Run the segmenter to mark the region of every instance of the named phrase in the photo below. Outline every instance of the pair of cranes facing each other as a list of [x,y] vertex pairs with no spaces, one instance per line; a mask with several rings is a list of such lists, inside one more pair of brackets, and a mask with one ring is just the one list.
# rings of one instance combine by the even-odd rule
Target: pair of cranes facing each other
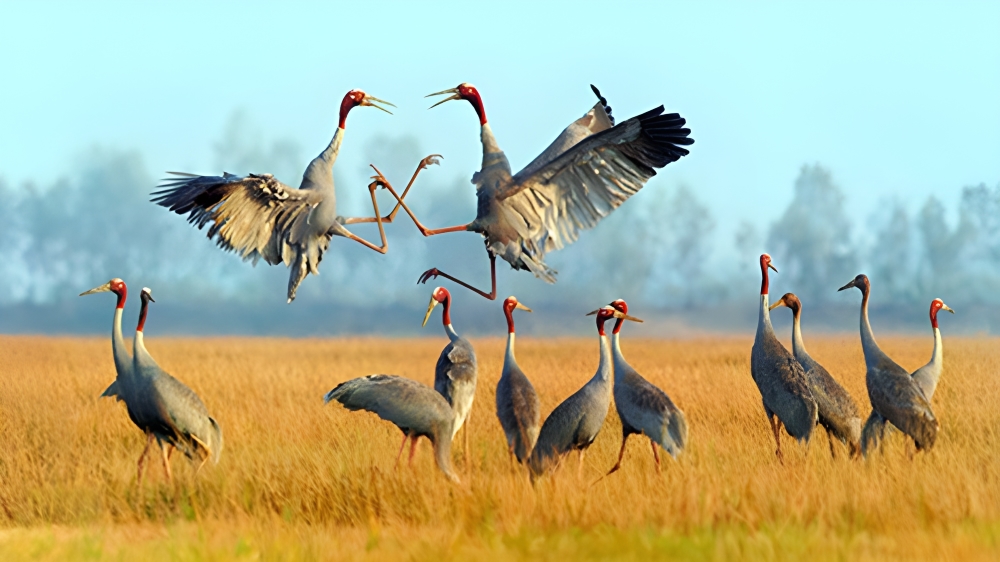
[[123,280],[117,278],[85,292],[81,296],[112,291],[117,297],[112,330],[112,348],[117,379],[102,393],[100,397],[113,397],[125,404],[130,419],[146,436],[146,445],[138,461],[137,484],[141,485],[147,459],[155,439],[159,447],[165,473],[168,481],[172,480],[169,461],[174,448],[178,449],[190,459],[198,461],[198,472],[209,459],[217,465],[223,448],[223,434],[220,426],[210,414],[200,397],[188,387],[159,367],[144,345],[144,327],[150,302],[154,302],[149,288],[143,288],[141,292],[141,309],[133,343],[133,354],[129,356],[122,334],[121,321],[127,294],[127,286]]
[[[751,374],[761,393],[764,407],[775,438],[777,458],[783,459],[780,441],[781,425],[796,440],[808,442],[817,423],[826,429],[832,456],[836,456],[834,439],[847,445],[851,457],[867,456],[870,449],[878,445],[888,421],[914,439],[918,451],[932,448],[938,427],[929,403],[943,367],[941,338],[937,323],[937,311],[943,309],[953,312],[938,298],[931,302],[930,315],[935,341],[931,362],[911,374],[890,359],[876,344],[868,319],[867,309],[870,286],[868,278],[861,274],[839,290],[857,287],[863,292],[861,315],[861,338],[866,364],[866,383],[873,410],[863,428],[858,407],[850,395],[806,350],[801,331],[801,302],[795,294],[787,293],[771,306],[768,302],[769,269],[777,270],[767,253],[759,256],[762,278],[758,326],[751,356]],[[780,306],[787,306],[793,313],[792,344],[794,351],[790,354],[776,338],[770,321],[770,310]]]
[[[662,446],[673,458],[679,454],[687,441],[687,429],[683,414],[661,390],[649,383],[627,364],[620,351],[618,335],[624,320],[642,321],[627,314],[627,304],[621,299],[594,312],[600,341],[600,360],[597,373],[578,391],[559,404],[540,426],[540,404],[535,389],[516,361],[513,313],[514,309],[531,310],[512,296],[504,300],[503,307],[508,326],[508,336],[502,372],[496,388],[496,411],[511,458],[528,466],[533,481],[558,465],[573,449],[579,452],[582,467],[583,453],[593,442],[602,427],[610,406],[613,372],[616,407],[623,423],[623,439],[618,461],[608,474],[615,472],[621,465],[627,438],[636,432],[650,437],[658,470],[659,460],[656,445]],[[439,287],[433,291],[424,324],[438,302],[443,305],[442,322],[450,341],[441,354],[436,368],[434,389],[415,381],[394,375],[379,374],[353,379],[340,384],[325,395],[324,402],[337,401],[350,410],[367,410],[396,425],[404,434],[396,461],[397,465],[407,440],[411,441],[410,462],[419,437],[426,437],[432,442],[436,465],[452,481],[459,481],[450,464],[451,443],[459,428],[465,425],[474,397],[476,376],[475,357],[470,344],[456,333],[450,321],[451,296],[446,289]],[[609,344],[604,328],[606,320],[616,319],[613,346]]]
[[[378,104],[393,105],[358,90],[350,90],[341,101],[338,127],[327,147],[309,164],[297,190],[266,174],[207,176],[172,172],[153,194],[153,202],[183,216],[200,229],[213,222],[206,234],[224,250],[238,253],[243,260],[256,263],[262,258],[271,266],[282,262],[291,269],[287,292],[288,303],[294,300],[299,285],[309,273],[315,274],[333,236],[346,237],[382,254],[389,250],[383,224],[392,222],[401,207],[424,236],[467,231],[483,235],[491,265],[491,289],[488,293],[433,267],[419,276],[418,284],[442,276],[493,301],[496,297],[495,259],[499,255],[515,269],[528,271],[552,284],[557,273],[544,263],[544,255],[574,242],[580,231],[594,226],[643,187],[656,171],[690,153],[684,146],[693,144],[685,119],[676,113],[665,114],[663,105],[615,125],[607,100],[591,85],[599,100],[586,114],[569,125],[540,155],[515,175],[492,132],[480,94],[472,84],[465,84],[430,95],[451,94],[431,107],[453,100],[465,100],[472,105],[479,119],[483,157],[481,169],[473,174],[478,201],[476,218],[468,224],[432,229],[423,226],[404,200],[421,169],[440,162],[435,154],[421,160],[401,196],[376,167],[369,188],[375,216],[346,218],[337,214],[332,170],[343,141],[348,113],[355,107],[373,107],[390,112]],[[347,225],[377,222],[382,245],[378,246],[348,231]],[[397,201],[392,211],[381,217],[374,190],[385,187]]]

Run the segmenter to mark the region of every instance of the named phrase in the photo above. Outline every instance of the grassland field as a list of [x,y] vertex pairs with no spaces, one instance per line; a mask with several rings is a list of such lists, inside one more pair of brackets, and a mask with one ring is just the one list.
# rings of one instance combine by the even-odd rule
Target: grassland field
[[[691,444],[677,462],[665,457],[663,473],[656,473],[647,439],[631,438],[623,470],[592,485],[616,461],[621,426],[613,407],[578,476],[574,459],[532,488],[523,469],[511,466],[495,412],[494,390],[502,366],[504,339],[472,339],[479,359],[479,386],[469,426],[470,454],[454,446],[454,465],[463,483],[452,486],[434,467],[428,441],[422,441],[413,467],[392,467],[402,434],[374,415],[323,404],[322,395],[342,380],[373,373],[394,373],[432,384],[433,368],[445,338],[402,340],[375,339],[147,338],[147,346],[162,366],[198,392],[226,432],[221,462],[198,473],[182,455],[173,457],[174,483],[167,484],[161,465],[154,463],[141,487],[136,485],[136,463],[145,439],[128,419],[123,404],[97,397],[115,377],[108,338],[0,337],[0,559],[79,560],[443,560],[756,559],[769,560],[1000,559],[1000,339],[945,337],[945,371],[933,404],[942,427],[935,449],[909,461],[899,433],[867,461],[851,461],[840,443],[833,459],[823,430],[806,447],[785,436],[785,465],[775,460],[773,439],[749,370],[750,337],[642,341],[624,336],[623,349],[632,366],[666,391],[686,413]],[[592,377],[598,362],[597,339],[521,339],[517,343],[518,361],[540,394],[543,415]],[[809,337],[809,350],[853,395],[866,416],[869,408],[858,336]],[[926,337],[882,337],[881,347],[909,371],[927,362],[933,338]]]

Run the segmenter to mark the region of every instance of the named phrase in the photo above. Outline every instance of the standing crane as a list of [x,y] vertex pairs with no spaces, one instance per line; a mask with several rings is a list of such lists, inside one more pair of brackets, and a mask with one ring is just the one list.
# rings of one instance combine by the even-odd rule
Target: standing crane
[[[860,336],[866,364],[866,383],[873,411],[912,438],[918,451],[931,449],[935,442],[939,425],[928,401],[920,387],[910,374],[885,354],[879,347],[874,337],[868,318],[868,305],[870,294],[870,281],[864,274],[860,274],[838,290],[842,291],[854,287],[858,288],[863,296],[860,318]],[[868,454],[866,445],[874,428],[868,424],[874,423],[871,415],[862,432],[863,453]]]
[[[621,468],[623,458],[628,437],[633,434],[642,434],[649,438],[657,471],[661,470],[657,444],[675,459],[686,446],[688,434],[688,430],[684,414],[663,391],[643,378],[624,358],[620,346],[620,332],[625,318],[618,318],[613,329],[612,342],[612,351],[614,374],[613,396],[617,412],[622,422],[622,443],[617,462],[607,474],[612,474]],[[624,300],[618,299],[609,304],[622,314],[628,314],[628,305]]]
[[[940,331],[938,327],[937,314],[939,310],[945,310],[954,314],[954,310],[949,307],[940,299],[936,298],[931,302],[929,315],[934,337],[934,345],[930,362],[915,371],[911,374],[929,403],[932,399],[943,370],[943,346]],[[892,427],[886,425],[886,420],[873,410],[866,424],[862,448],[865,453],[876,448],[884,437],[886,429]]]
[[[517,270],[525,270],[550,283],[554,283],[556,272],[544,264],[544,255],[575,242],[581,230],[591,228],[638,191],[661,168],[689,153],[683,146],[693,144],[683,118],[678,113],[664,114],[661,106],[616,125],[606,101],[592,85],[600,101],[582,117],[568,126],[547,149],[517,174],[512,175],[509,163],[493,135],[478,90],[470,84],[462,83],[458,87],[430,95],[452,94],[431,107],[453,100],[465,100],[471,103],[480,119],[483,156],[481,169],[473,175],[472,181],[477,187],[478,210],[475,220],[467,224],[430,230],[422,225],[403,201],[402,206],[424,236],[466,231],[477,232],[484,236],[491,269],[491,291],[487,293],[435,268],[425,271],[417,283],[441,276],[493,301],[496,297],[495,259],[499,255]],[[415,171],[414,176],[426,165],[426,158]]]
[[[369,188],[375,217],[347,218],[337,215],[335,191],[332,170],[343,140],[348,113],[355,107],[372,107],[391,113],[377,103],[393,106],[360,90],[350,90],[341,101],[338,127],[329,144],[306,168],[299,189],[290,188],[269,174],[206,176],[171,172],[175,177],[165,179],[153,196],[152,201],[178,214],[188,214],[187,221],[201,229],[209,222],[213,223],[206,234],[224,250],[237,252],[244,261],[252,261],[254,265],[262,258],[270,265],[284,263],[291,268],[286,298],[291,303],[302,280],[310,273],[318,275],[318,266],[333,236],[342,236],[383,254],[388,250],[383,224],[392,222],[399,205],[386,217],[380,217],[374,189],[389,185],[377,168]],[[376,222],[382,242],[378,246],[351,233],[345,225]]]
[[610,405],[612,393],[612,363],[608,340],[604,329],[606,321],[612,318],[621,318],[638,322],[642,320],[627,315],[609,306],[605,306],[589,314],[596,314],[596,325],[599,336],[600,358],[597,372],[585,385],[558,405],[544,421],[528,463],[533,480],[558,464],[566,454],[573,450],[578,451],[578,478],[582,471],[584,452],[593,442],[603,425]]
[[510,296],[502,303],[508,326],[508,337],[502,372],[496,388],[496,401],[497,415],[507,440],[509,455],[520,463],[526,462],[538,438],[540,422],[540,403],[534,387],[519,367],[515,357],[515,327],[513,317],[514,308],[532,312],[531,309],[519,302],[514,296]]
[[[450,317],[451,295],[444,287],[436,287],[433,292],[422,325],[425,326],[434,308],[439,304],[443,304],[442,321],[444,330],[450,341],[440,353],[435,369],[434,389],[442,395],[454,411],[454,423],[452,429],[452,438],[464,426],[470,414],[475,395],[477,379],[477,365],[475,352],[470,342],[459,336],[452,326]],[[467,427],[463,433],[465,458],[467,463],[469,457],[468,432]]]
[[766,253],[759,256],[762,275],[758,324],[751,355],[751,374],[762,395],[763,406],[776,441],[776,456],[783,463],[780,439],[780,429],[783,424],[789,436],[808,443],[817,420],[818,408],[807,383],[804,369],[778,340],[773,330],[769,316],[768,293],[769,285],[768,268],[778,271],[771,261],[771,257]]
[[860,455],[861,419],[858,406],[850,395],[829,373],[825,368],[811,357],[806,350],[800,329],[801,301],[794,293],[786,293],[775,303],[769,306],[769,310],[782,306],[788,307],[793,313],[792,348],[794,356],[805,372],[807,382],[818,407],[818,423],[825,428],[829,441],[831,456],[835,458],[834,437],[849,447],[849,456],[854,457]]
[[460,479],[451,471],[450,454],[453,435],[452,427],[455,420],[454,411],[441,394],[418,382],[394,375],[377,374],[353,379],[339,384],[324,396],[324,404],[335,400],[352,411],[363,410],[371,412],[397,426],[405,435],[397,458],[397,465],[407,440],[411,441],[409,460],[411,464],[418,438],[424,436],[432,442],[437,466],[451,481],[458,483]]
[[187,386],[160,368],[145,347],[143,331],[149,303],[154,301],[148,288],[144,288],[141,294],[142,306],[133,344],[133,369],[136,379],[136,393],[143,426],[147,436],[147,442],[139,463],[139,479],[141,483],[143,465],[155,438],[159,445],[164,468],[168,481],[172,479],[169,460],[175,446],[190,459],[200,460],[197,470],[201,469],[210,458],[217,465],[223,446],[223,433],[216,420],[210,416],[201,398]]

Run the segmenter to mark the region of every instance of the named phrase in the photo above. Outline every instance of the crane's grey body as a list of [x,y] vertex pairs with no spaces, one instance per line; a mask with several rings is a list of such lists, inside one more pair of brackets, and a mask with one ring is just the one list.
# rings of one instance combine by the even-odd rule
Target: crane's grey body
[[152,195],[154,202],[179,214],[188,214],[188,222],[202,229],[209,221],[214,223],[207,233],[223,250],[236,252],[245,261],[256,263],[262,258],[270,265],[283,263],[291,268],[288,286],[288,300],[293,300],[299,285],[308,273],[318,275],[318,266],[333,236],[351,236],[345,225],[345,219],[337,214],[336,199],[332,170],[345,130],[338,128],[327,148],[310,162],[304,173],[299,189],[288,187],[269,174],[241,176],[226,173],[222,176],[207,176],[173,173],[175,177],[167,178]]
[[809,355],[805,347],[800,325],[801,312],[800,305],[796,297],[796,306],[792,307],[793,317],[792,346],[794,356],[804,371],[807,382],[818,409],[818,423],[825,428],[831,440],[831,454],[835,454],[831,439],[836,438],[849,447],[852,456],[860,451],[860,445],[862,422],[857,404],[846,390],[829,373],[826,369]]
[[[768,304],[768,294],[760,294],[760,310],[756,335],[751,354],[751,374],[761,393],[764,409],[770,421],[774,415],[784,425],[787,433],[797,440],[809,442],[818,414],[818,408],[807,383],[805,371],[792,354],[787,351],[774,334],[769,315]],[[777,427],[774,438],[778,439]]]
[[454,411],[453,437],[465,423],[471,411],[475,395],[477,380],[477,365],[475,352],[471,344],[456,333],[451,324],[446,324],[445,330],[450,340],[440,354],[435,369],[434,389],[443,396]]
[[628,364],[621,352],[619,334],[615,333],[612,337],[612,347],[614,371],[614,380],[613,393],[616,409],[623,426],[623,442],[630,434],[642,434],[676,458],[687,444],[688,430],[684,414],[661,389],[650,383]]
[[534,387],[518,365],[514,354],[515,332],[509,332],[502,373],[496,388],[496,401],[497,415],[505,435],[509,449],[520,463],[526,462],[538,438],[540,427],[540,402]]
[[661,115],[663,106],[614,126],[600,102],[589,112],[565,129],[547,149],[519,173],[512,175],[510,164],[498,144],[488,123],[482,124],[481,137],[483,148],[482,168],[471,179],[477,188],[477,217],[467,228],[485,236],[487,249],[518,269],[525,270],[550,283],[555,281],[555,272],[544,263],[545,253],[559,249],[575,241],[582,230],[591,228],[639,190],[656,173],[654,168],[662,167],[689,153],[675,143],[688,143],[689,130],[681,128],[685,121],[677,114]]
[[557,406],[544,421],[534,448],[529,458],[529,467],[533,476],[538,476],[556,465],[563,456],[573,450],[583,451],[590,446],[603,426],[609,409],[612,395],[612,369],[608,339],[603,333],[600,337],[600,362],[596,374],[580,389]]
[[[874,337],[868,318],[868,303],[870,292],[870,285],[867,277],[860,275],[854,281],[842,288],[857,287],[862,291],[863,297],[860,316],[860,336],[866,364],[866,384],[873,411],[914,440],[917,450],[931,450],[936,439],[938,424],[930,405],[922,390],[907,371],[896,363],[881,350]],[[873,434],[877,431],[878,417],[871,416],[862,431],[862,452],[867,454]]]
[[435,460],[440,470],[453,481],[458,480],[450,468],[450,453],[453,435],[454,411],[441,394],[418,382],[394,375],[375,374],[350,380],[340,384],[326,394],[324,402],[337,401],[352,411],[363,410],[371,412],[394,424],[409,438],[427,437],[433,443]]

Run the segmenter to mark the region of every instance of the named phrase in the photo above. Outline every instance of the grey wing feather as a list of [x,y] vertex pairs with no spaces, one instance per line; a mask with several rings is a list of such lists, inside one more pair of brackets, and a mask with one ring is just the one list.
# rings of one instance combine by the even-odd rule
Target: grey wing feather
[[452,398],[451,393],[455,380],[474,380],[477,375],[477,366],[475,353],[470,343],[463,337],[446,345],[439,356],[435,371],[434,389],[451,402]]
[[869,376],[868,390],[873,409],[899,429],[914,439],[918,449],[931,449],[936,441],[938,423],[929,403],[917,384],[906,371],[894,363],[878,365],[883,368],[876,377]]
[[207,446],[216,463],[221,450],[221,429],[209,413],[201,398],[187,386],[166,372],[162,372],[152,383],[160,402],[158,406],[162,419],[175,433],[178,442],[172,443],[188,456],[194,458],[196,449]]
[[124,401],[123,397],[120,395],[117,381],[114,381],[104,390],[100,397],[114,397],[118,401]]
[[323,198],[315,191],[295,189],[281,183],[269,174],[242,176],[227,174],[221,177],[175,174],[181,177],[165,179],[152,195],[152,201],[178,214],[188,214],[188,221],[200,229],[210,222],[214,223],[207,232],[208,238],[214,238],[221,248],[239,254],[242,259],[256,261],[262,257],[269,264],[285,263],[291,266],[295,255],[287,246],[300,241],[293,239],[298,224],[308,220],[309,213]]
[[440,394],[415,381],[393,375],[378,374],[349,380],[340,384],[325,395],[324,402],[337,401],[352,411],[363,410],[369,411],[407,431],[434,438],[433,432],[438,426],[449,425],[452,414],[450,406]]
[[693,144],[689,129],[682,128],[686,121],[677,114],[662,115],[662,106],[586,138],[543,166],[530,166],[514,177],[510,187],[499,192],[497,196],[523,217],[528,226],[528,237],[537,249],[536,259],[541,260],[545,252],[560,249],[576,240],[581,230],[591,228],[640,189],[655,174],[655,170],[677,160],[689,152],[680,145]]
[[859,409],[851,396],[829,373],[823,366],[816,362],[806,363],[800,361],[804,367],[807,381],[818,408],[818,417],[819,423],[832,432],[837,438],[850,443],[857,443],[860,437],[859,433],[861,426]]
[[515,456],[520,463],[526,461],[538,439],[540,420],[540,403],[536,392],[531,383],[515,363],[509,366],[509,371],[497,385],[497,414],[506,436],[513,447]]
[[755,341],[751,356],[751,373],[761,393],[765,408],[778,416],[788,433],[795,438],[808,441],[818,417],[818,408],[806,381],[804,370],[797,360],[786,350],[771,333],[759,341]]
[[684,448],[687,438],[687,425],[683,414],[662,390],[649,382],[633,370],[622,378],[623,383],[615,385],[615,404],[622,421],[635,431],[643,433],[661,446],[675,457]]

